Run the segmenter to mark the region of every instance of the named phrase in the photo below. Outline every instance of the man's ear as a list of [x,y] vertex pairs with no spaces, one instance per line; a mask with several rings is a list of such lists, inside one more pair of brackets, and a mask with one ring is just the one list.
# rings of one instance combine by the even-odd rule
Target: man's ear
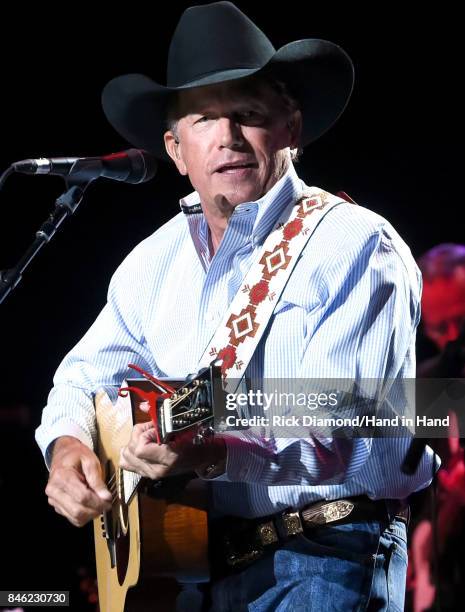
[[184,162],[182,157],[180,143],[176,136],[170,129],[169,131],[165,132],[164,137],[165,148],[167,152],[170,157],[174,162],[177,168],[181,175],[187,175],[187,168]]

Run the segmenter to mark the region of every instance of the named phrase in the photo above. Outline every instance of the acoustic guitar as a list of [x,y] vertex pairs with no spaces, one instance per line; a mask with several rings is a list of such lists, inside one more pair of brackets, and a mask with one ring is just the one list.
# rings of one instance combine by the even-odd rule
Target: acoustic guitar
[[[176,389],[152,378],[127,381],[123,386],[117,401],[113,403],[105,391],[99,392],[95,399],[98,440],[97,454],[100,460],[105,481],[113,495],[112,509],[94,520],[94,530],[99,604],[101,612],[118,612],[147,609],[162,611],[175,610],[174,601],[181,588],[179,583],[208,581],[208,535],[205,497],[202,493],[202,481],[189,475],[177,476],[154,482],[119,467],[120,449],[128,443],[134,424],[153,418],[161,442],[166,442],[179,433],[191,429],[195,440],[211,432],[215,407],[224,401],[220,369],[213,365]],[[141,402],[151,394],[157,396],[157,401],[150,404],[150,415],[139,408]]]

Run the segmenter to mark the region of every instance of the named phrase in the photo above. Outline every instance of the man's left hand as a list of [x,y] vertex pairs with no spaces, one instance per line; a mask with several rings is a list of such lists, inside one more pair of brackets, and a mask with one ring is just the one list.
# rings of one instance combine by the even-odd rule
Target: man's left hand
[[135,472],[145,477],[156,480],[177,474],[203,469],[206,465],[218,463],[226,458],[226,447],[224,441],[220,438],[215,437],[204,444],[198,445],[193,444],[191,434],[178,435],[175,439],[167,444],[157,444],[155,430],[151,422],[135,424],[128,445],[121,449],[120,458],[120,468]]

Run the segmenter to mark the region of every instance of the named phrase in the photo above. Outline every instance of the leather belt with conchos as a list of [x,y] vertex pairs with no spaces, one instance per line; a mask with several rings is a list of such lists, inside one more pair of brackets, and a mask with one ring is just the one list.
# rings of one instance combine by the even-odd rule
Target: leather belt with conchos
[[220,360],[224,387],[228,389],[228,382],[242,377],[266,328],[267,324],[303,249],[319,223],[327,212],[345,200],[316,187],[312,187],[284,210],[274,229],[265,241],[259,256],[243,280],[241,286],[222,321],[209,343],[200,361],[199,368],[207,367],[214,360]]

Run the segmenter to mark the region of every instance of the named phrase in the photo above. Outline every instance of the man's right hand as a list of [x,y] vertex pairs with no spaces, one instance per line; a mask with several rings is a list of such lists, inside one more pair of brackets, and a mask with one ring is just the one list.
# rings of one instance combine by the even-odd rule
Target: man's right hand
[[68,436],[64,436],[57,439],[54,447],[48,484],[45,490],[49,503],[57,512],[65,517],[74,525],[80,527],[103,512],[110,509],[112,497],[102,478],[100,463],[94,452],[76,438]]

